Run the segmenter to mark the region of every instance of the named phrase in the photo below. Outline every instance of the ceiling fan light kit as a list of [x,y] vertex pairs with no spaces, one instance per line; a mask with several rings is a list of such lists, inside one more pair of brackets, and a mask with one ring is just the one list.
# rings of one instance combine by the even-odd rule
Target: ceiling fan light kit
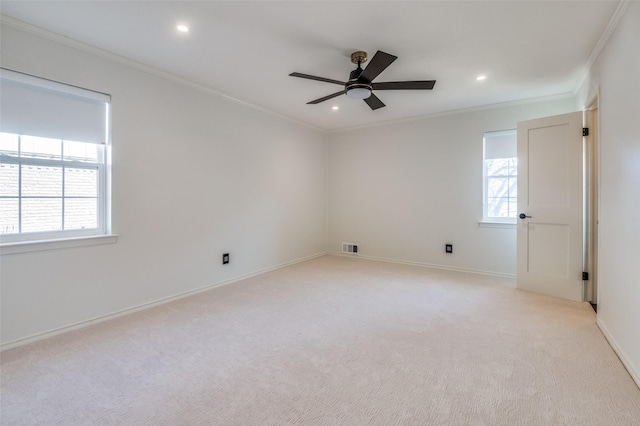
[[370,86],[366,86],[362,85],[364,87],[354,87],[355,85],[349,87],[345,89],[347,97],[353,99],[362,100],[366,99],[370,97],[372,93]]
[[351,54],[351,62],[357,64],[357,68],[350,73],[349,80],[346,82],[294,72],[288,75],[295,77],[308,79],[342,85],[344,86],[344,90],[332,94],[309,102],[307,104],[317,104],[344,94],[351,99],[364,100],[373,111],[386,105],[372,92],[375,90],[432,90],[435,84],[436,80],[411,81],[387,82],[373,83],[373,80],[398,58],[397,57],[381,51],[377,51],[368,66],[363,70],[360,65],[368,60],[367,52],[358,51]]

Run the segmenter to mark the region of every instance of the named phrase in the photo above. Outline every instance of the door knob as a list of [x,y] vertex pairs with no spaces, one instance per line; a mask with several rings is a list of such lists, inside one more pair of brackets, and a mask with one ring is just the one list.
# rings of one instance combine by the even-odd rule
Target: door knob
[[519,217],[520,219],[531,218],[531,216],[527,216],[526,214],[522,213],[518,215],[520,216]]

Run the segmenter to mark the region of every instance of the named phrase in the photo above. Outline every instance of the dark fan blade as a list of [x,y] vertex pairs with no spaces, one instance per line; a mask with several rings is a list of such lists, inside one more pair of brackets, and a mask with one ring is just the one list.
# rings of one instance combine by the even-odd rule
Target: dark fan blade
[[365,102],[369,105],[372,110],[376,110],[377,109],[385,106],[385,105],[377,96],[372,93],[368,98],[364,99]]
[[288,75],[290,76],[302,78],[314,80],[341,85],[345,86],[345,82],[341,82],[336,80],[320,77],[305,74],[294,72]]
[[393,62],[397,59],[397,57],[381,51],[377,51],[367,66],[358,79],[358,82],[370,83],[381,73]]
[[372,83],[371,86],[373,90],[432,90],[436,82],[435,80],[430,80],[428,81],[411,81],[389,82],[384,82]]
[[308,102],[307,104],[317,104],[333,98],[341,95],[345,93],[345,91],[343,90],[341,91],[340,91],[324,97]]

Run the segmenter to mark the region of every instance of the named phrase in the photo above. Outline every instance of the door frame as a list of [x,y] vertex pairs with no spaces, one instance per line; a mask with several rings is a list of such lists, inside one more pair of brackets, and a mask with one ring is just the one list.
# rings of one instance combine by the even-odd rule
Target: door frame
[[589,280],[585,283],[583,301],[598,304],[598,277],[599,273],[598,262],[599,222],[600,201],[599,197],[600,181],[600,140],[599,133],[600,129],[599,122],[599,93],[596,93],[592,99],[588,102],[584,111],[584,127],[589,128],[589,136],[585,137],[583,142],[584,174],[584,208],[583,267],[589,274]]

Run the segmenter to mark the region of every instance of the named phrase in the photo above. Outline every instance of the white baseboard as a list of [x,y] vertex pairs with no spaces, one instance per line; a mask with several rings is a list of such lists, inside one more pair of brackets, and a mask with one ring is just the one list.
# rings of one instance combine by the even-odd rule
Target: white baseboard
[[633,364],[612,335],[609,331],[598,315],[596,323],[601,331],[620,360],[623,364],[630,375],[635,382],[640,389],[640,370],[635,366]]
[[256,276],[278,269],[326,255],[327,251],[319,253],[290,261],[271,267],[256,271],[202,287],[152,301],[104,315],[57,328],[0,344],[0,352],[11,349],[68,332],[86,327],[123,316],[136,312],[148,309],[190,296]]
[[[491,276],[504,278],[515,279],[517,275],[495,272],[453,267],[449,266],[402,260],[385,258],[381,258],[363,255],[343,254],[339,252],[328,252],[328,255],[345,257],[355,259],[360,259],[378,261],[391,263],[408,265],[424,267],[445,270],[469,273],[477,274],[487,276]],[[515,288],[515,282],[513,287]]]

